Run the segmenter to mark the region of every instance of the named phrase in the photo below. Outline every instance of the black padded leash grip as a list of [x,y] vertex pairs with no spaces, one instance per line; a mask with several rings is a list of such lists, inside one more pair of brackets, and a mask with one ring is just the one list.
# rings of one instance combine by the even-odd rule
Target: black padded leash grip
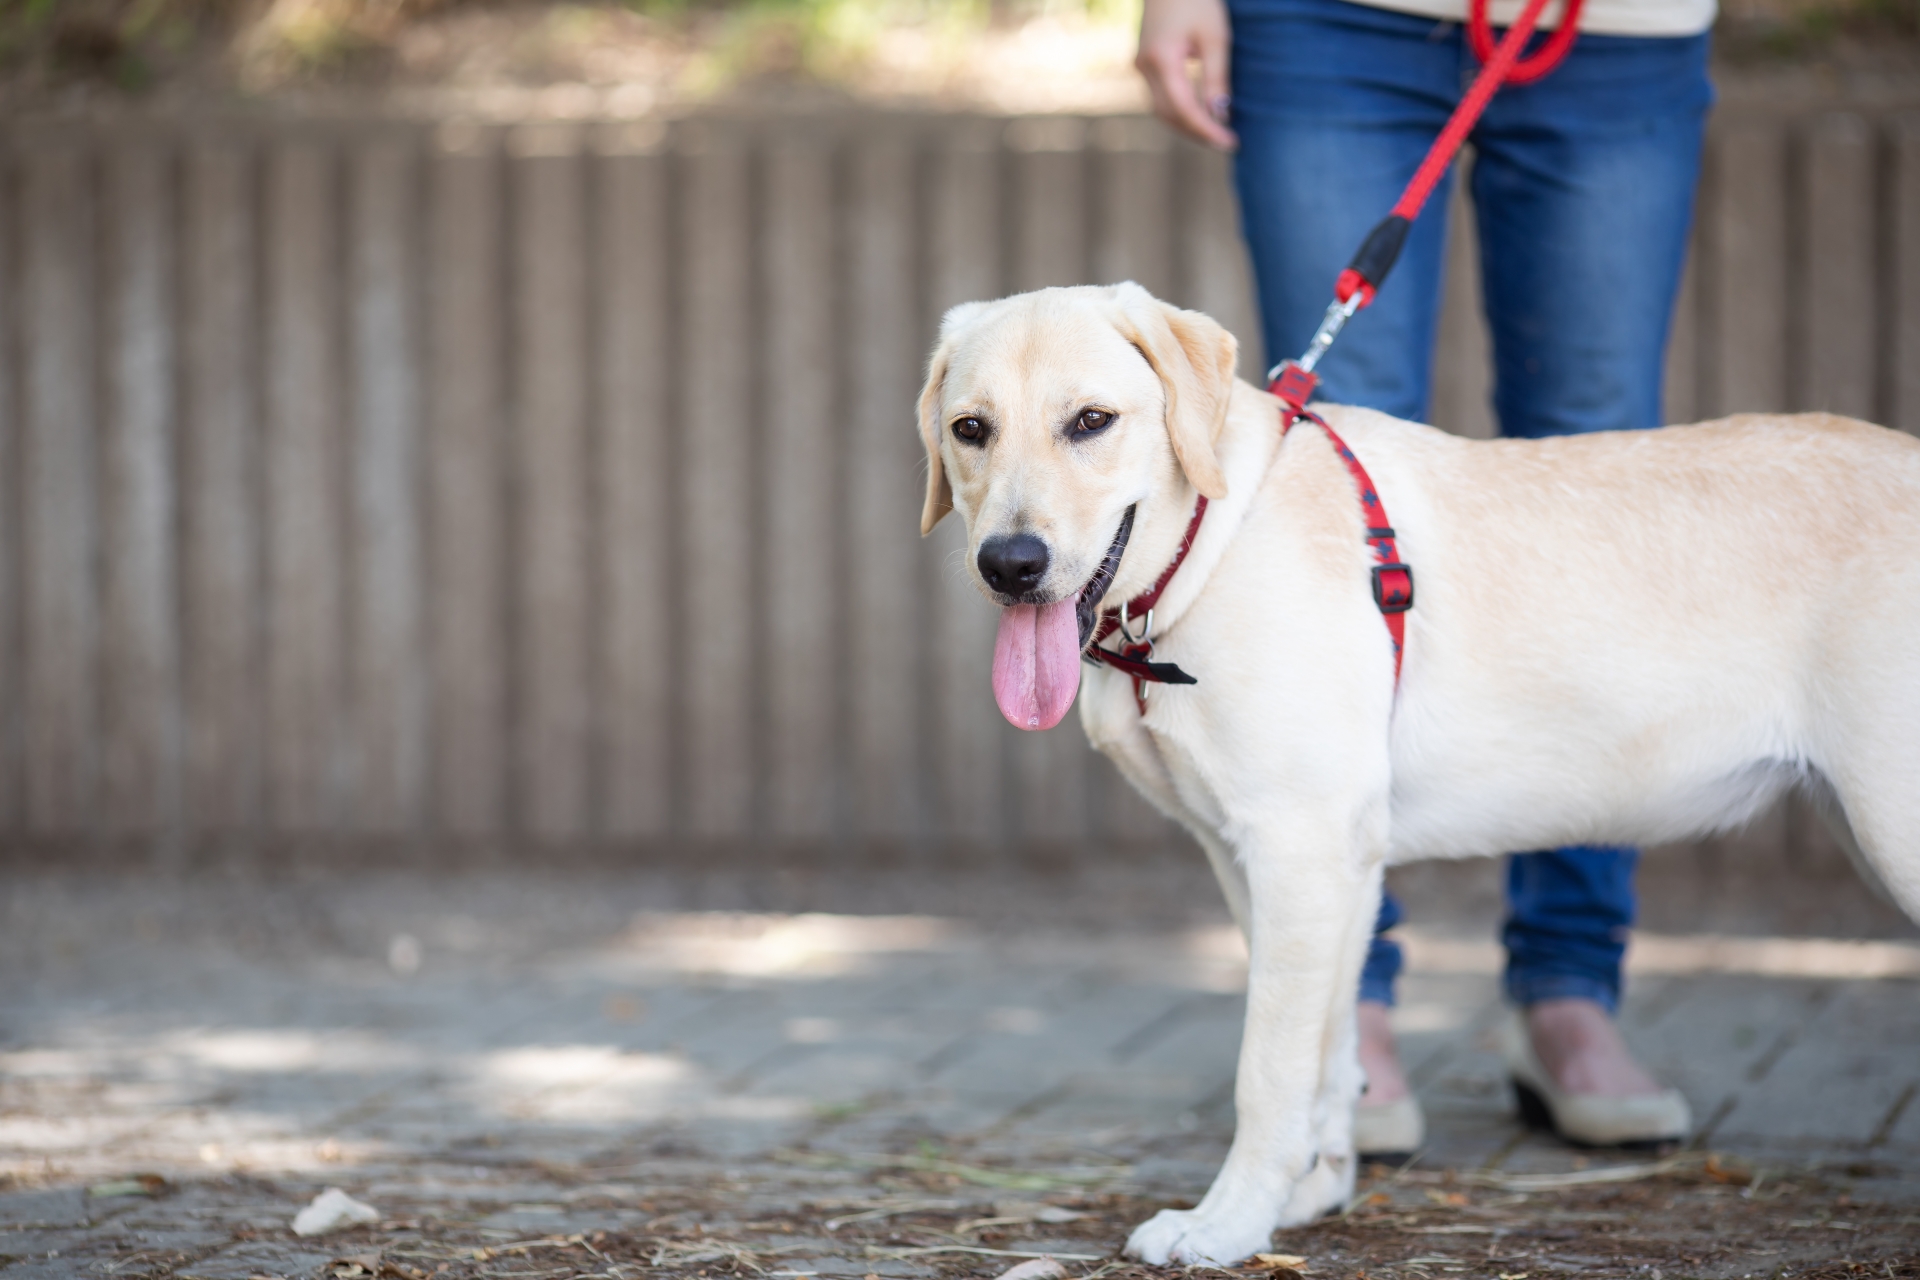
[[1412,225],[1412,221],[1395,213],[1385,218],[1372,229],[1347,267],[1377,291],[1390,272],[1402,250]]

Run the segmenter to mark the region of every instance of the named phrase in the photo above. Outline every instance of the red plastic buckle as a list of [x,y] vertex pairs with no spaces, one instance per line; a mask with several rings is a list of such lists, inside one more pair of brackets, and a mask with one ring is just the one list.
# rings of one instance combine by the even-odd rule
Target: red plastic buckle
[[1335,296],[1342,303],[1348,302],[1357,292],[1360,296],[1359,309],[1369,306],[1376,296],[1375,286],[1356,270],[1350,267],[1342,271],[1336,281]]
[[[1372,568],[1372,590],[1376,605],[1383,614],[1405,613],[1413,607],[1414,595],[1414,578],[1411,566],[1398,562],[1375,564]],[[1388,581],[1388,575],[1394,575],[1392,580]]]
[[1317,375],[1300,367],[1297,362],[1290,360],[1282,365],[1279,375],[1269,387],[1270,393],[1281,399],[1296,412],[1303,410],[1317,388]]

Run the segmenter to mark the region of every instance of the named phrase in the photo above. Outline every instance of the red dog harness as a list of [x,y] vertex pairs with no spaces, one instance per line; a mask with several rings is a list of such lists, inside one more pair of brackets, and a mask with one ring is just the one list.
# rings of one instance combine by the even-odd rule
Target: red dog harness
[[[1304,406],[1318,382],[1314,376],[1290,361],[1268,390],[1282,400],[1281,429],[1283,436],[1302,420],[1314,422],[1324,430],[1358,488],[1366,529],[1365,538],[1376,557],[1371,572],[1373,598],[1384,618],[1393,645],[1395,684],[1399,682],[1404,646],[1406,612],[1412,608],[1414,596],[1413,568],[1399,561],[1396,536],[1374,483],[1356,455],[1322,418]],[[1101,616],[1086,656],[1133,677],[1137,706],[1145,714],[1147,683],[1197,684],[1197,680],[1175,664],[1152,662],[1152,610],[1188,554],[1206,512],[1208,499],[1202,494],[1172,561],[1148,590]],[[1099,643],[1117,631],[1123,638],[1118,651],[1102,648]],[[1142,620],[1138,636],[1131,631],[1132,619]]]

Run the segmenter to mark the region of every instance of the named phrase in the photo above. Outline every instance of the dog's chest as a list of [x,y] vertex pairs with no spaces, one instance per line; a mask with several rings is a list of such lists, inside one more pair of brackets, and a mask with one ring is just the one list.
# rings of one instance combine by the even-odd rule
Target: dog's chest
[[1222,820],[1223,809],[1206,784],[1203,772],[1174,735],[1152,732],[1154,696],[1170,696],[1163,690],[1148,688],[1148,712],[1143,715],[1136,700],[1132,680],[1116,672],[1090,670],[1083,679],[1080,707],[1083,726],[1092,745],[1113,761],[1125,779],[1162,813],[1186,825],[1218,830]]

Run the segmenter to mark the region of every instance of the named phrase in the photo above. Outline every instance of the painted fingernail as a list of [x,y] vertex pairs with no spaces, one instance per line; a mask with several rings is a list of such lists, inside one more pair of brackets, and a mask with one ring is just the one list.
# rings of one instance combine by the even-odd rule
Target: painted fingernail
[[1210,107],[1213,117],[1222,124],[1226,123],[1230,115],[1231,99],[1229,95],[1222,94],[1216,96],[1211,100]]

